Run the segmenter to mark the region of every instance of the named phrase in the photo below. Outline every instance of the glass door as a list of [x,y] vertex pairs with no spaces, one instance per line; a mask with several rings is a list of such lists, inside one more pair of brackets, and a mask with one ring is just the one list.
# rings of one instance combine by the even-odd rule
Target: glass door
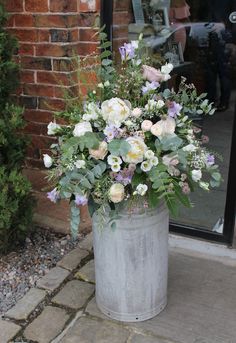
[[166,60],[175,65],[170,86],[178,89],[182,77],[186,78],[188,82],[195,85],[199,94],[204,92],[217,109],[213,116],[204,117],[200,114],[193,114],[192,118],[202,138],[202,144],[206,144],[208,148],[220,166],[224,181],[221,186],[208,193],[200,190],[194,193],[191,197],[194,207],[190,209],[181,208],[179,219],[171,218],[171,230],[181,233],[228,243],[232,242],[235,217],[236,175],[235,165],[236,157],[235,103],[236,99],[236,2],[231,0],[147,0],[114,1],[104,0],[102,13],[103,22],[106,26],[109,37],[113,37],[113,50],[115,55],[119,45],[128,40],[135,40],[142,33],[153,58]]

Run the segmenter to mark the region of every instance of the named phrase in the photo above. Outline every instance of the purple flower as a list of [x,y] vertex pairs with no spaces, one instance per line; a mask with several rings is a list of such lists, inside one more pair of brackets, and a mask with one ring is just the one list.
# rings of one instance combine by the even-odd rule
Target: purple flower
[[87,196],[82,195],[78,195],[78,193],[75,197],[75,204],[78,206],[83,206],[87,205],[88,201],[89,200],[85,197]]
[[119,50],[121,57],[122,61],[132,59],[135,57],[135,47],[130,43],[124,43],[124,46],[120,47]]
[[214,165],[215,161],[215,159],[214,155],[209,154],[207,157],[207,165],[210,166]]
[[182,108],[182,106],[178,103],[177,103],[174,101],[170,103],[168,110],[168,115],[173,118],[175,118],[179,115]]
[[150,91],[155,90],[160,86],[159,82],[153,81],[151,83],[147,81],[145,86],[142,87],[142,93],[145,94],[149,92]]
[[118,128],[114,125],[109,125],[108,127],[107,125],[103,132],[106,136],[107,141],[109,142],[113,139],[119,136],[120,132],[120,129]]
[[59,192],[58,192],[56,188],[55,187],[52,191],[47,193],[47,198],[54,203],[56,203],[60,198]]
[[121,171],[115,175],[115,180],[121,183],[125,186],[131,183],[133,175],[134,172],[126,168],[125,169]]

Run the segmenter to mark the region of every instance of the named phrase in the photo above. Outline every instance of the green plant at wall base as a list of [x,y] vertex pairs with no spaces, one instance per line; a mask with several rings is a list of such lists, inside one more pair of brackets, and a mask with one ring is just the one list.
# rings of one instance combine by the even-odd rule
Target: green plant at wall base
[[22,165],[25,155],[25,150],[27,145],[27,141],[19,131],[25,124],[22,116],[23,110],[21,107],[14,105],[11,95],[17,87],[19,82],[19,69],[13,58],[14,53],[17,49],[17,40],[6,32],[5,27],[7,16],[2,5],[0,3],[0,187],[1,191],[0,196],[0,253],[5,253],[18,244],[23,243],[26,236],[31,225],[32,219],[33,203],[30,191],[31,187],[29,181],[22,175]]

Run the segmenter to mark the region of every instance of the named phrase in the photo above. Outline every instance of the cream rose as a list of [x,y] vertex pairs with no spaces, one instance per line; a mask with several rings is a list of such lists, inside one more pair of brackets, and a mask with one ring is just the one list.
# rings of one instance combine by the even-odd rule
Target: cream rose
[[152,134],[158,137],[165,137],[163,136],[174,134],[176,126],[175,120],[172,118],[168,117],[165,119],[163,119],[158,122],[154,125],[152,126],[151,130]]
[[163,76],[162,72],[158,69],[158,70],[152,67],[145,65],[143,65],[143,77],[144,79],[149,81],[150,82],[159,82],[163,81]]
[[92,127],[90,123],[85,121],[86,122],[81,122],[75,125],[75,127],[73,131],[73,135],[76,137],[78,137],[85,136],[83,135],[87,132],[92,132]]
[[142,114],[142,109],[140,108],[134,108],[131,114],[133,117],[137,118],[141,116]]
[[119,183],[116,183],[111,186],[109,190],[109,198],[113,203],[117,203],[121,202],[124,198],[125,193],[125,189],[123,185]]
[[115,125],[116,127],[120,127],[123,122],[131,115],[131,105],[129,101],[123,101],[122,99],[116,98],[112,98],[112,99],[104,101],[101,106],[102,114],[103,119],[110,125]]
[[158,137],[161,136],[162,132],[162,127],[159,125],[158,124],[159,122],[155,124],[151,127],[151,132],[154,136]]
[[123,160],[128,163],[132,163],[136,164],[142,162],[144,157],[144,155],[148,148],[141,137],[129,137],[125,140],[130,144],[130,149],[128,153],[124,156],[122,156]]
[[89,150],[90,156],[97,160],[99,159],[102,160],[104,159],[108,152],[107,146],[108,147],[106,142],[102,141],[104,142],[100,142],[99,147],[98,149],[91,149]]
[[150,131],[153,125],[152,121],[148,120],[144,120],[141,125],[142,130],[145,132]]

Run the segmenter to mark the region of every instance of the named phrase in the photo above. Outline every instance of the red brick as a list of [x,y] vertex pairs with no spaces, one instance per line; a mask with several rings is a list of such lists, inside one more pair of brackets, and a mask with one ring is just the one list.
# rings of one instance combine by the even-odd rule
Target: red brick
[[73,70],[77,70],[78,69],[78,65],[77,58],[68,58],[66,59],[53,59],[53,70],[56,71],[63,71],[68,72]]
[[24,83],[34,83],[34,76],[35,72],[33,71],[29,71],[21,70],[20,77],[21,82]]
[[25,0],[25,10],[29,12],[39,12],[37,13],[44,12],[48,12],[48,0]]
[[7,27],[14,27],[15,23],[15,15],[11,15],[11,17],[10,15],[7,21],[6,26]]
[[21,59],[21,68],[25,69],[40,70],[51,70],[52,68],[51,59],[49,58],[40,57],[28,56],[22,56]]
[[44,166],[44,164],[42,160],[34,159],[30,158],[26,158],[25,161],[25,166],[28,168],[38,168],[42,169]]
[[15,14],[14,16],[15,26],[18,27],[34,27],[34,19],[33,15],[29,14]]
[[36,46],[36,56],[61,57],[66,57],[71,56],[72,52],[72,48],[71,45],[66,45],[48,44],[41,44]]
[[114,2],[113,7],[114,11],[129,11],[131,8],[132,3],[131,0],[114,0]]
[[78,26],[81,27],[93,27],[97,18],[99,18],[99,15],[94,13],[80,13],[78,16]]
[[63,13],[70,12],[77,12],[77,0],[50,0],[50,11],[53,12]]
[[98,9],[98,2],[95,0],[78,0],[79,6],[79,12],[96,12]]
[[49,149],[51,145],[52,144],[56,141],[55,138],[50,137],[42,135],[41,136],[32,134],[31,137],[31,145],[33,148],[44,149]]
[[78,29],[69,30],[67,29],[52,29],[50,30],[51,42],[77,42],[78,40]]
[[54,95],[54,87],[52,86],[43,85],[33,84],[25,84],[23,87],[23,92],[25,95],[36,96],[40,96],[53,97]]
[[125,24],[127,25],[133,21],[132,14],[127,12],[128,11],[123,11],[121,12],[113,12],[113,24],[116,25],[125,25]]
[[39,98],[39,109],[53,111],[60,111],[65,109],[65,101],[61,100],[62,99],[44,98]]
[[86,43],[88,42],[83,42],[79,44],[78,47],[77,51],[80,56],[82,56],[89,55],[94,53],[98,53],[98,44],[96,43],[90,42]]
[[93,29],[85,28],[81,29],[79,29],[79,40],[81,41],[94,42],[98,41],[98,35],[96,35],[97,31]]
[[42,29],[38,30],[37,34],[37,38],[38,42],[50,42],[50,34],[49,30],[44,30],[46,29],[40,30]]
[[77,74],[76,72],[72,73],[63,73],[38,71],[37,74],[37,81],[38,83],[49,84],[65,86],[72,85],[76,83],[77,81]]
[[37,108],[38,102],[37,97],[27,96],[23,96],[20,98],[20,102],[23,107],[29,109],[35,109]]
[[33,56],[34,54],[34,46],[32,44],[28,44],[24,43],[25,44],[20,44],[19,50],[19,54],[22,55],[28,55]]
[[[28,122],[23,130],[23,132],[27,134],[27,133],[37,135],[47,135],[47,125],[45,124],[40,124],[36,123]],[[40,158],[40,155],[37,157],[35,158]]]
[[53,112],[40,110],[26,109],[24,112],[24,116],[25,120],[27,120],[33,122],[44,123],[48,123],[53,120],[54,115]]
[[23,10],[23,0],[7,0],[6,3],[6,10],[9,12],[22,12]]
[[114,24],[113,29],[113,36],[114,40],[116,38],[126,38],[124,39],[128,40],[128,25],[123,25],[117,26],[117,25],[115,26]]
[[36,42],[37,40],[37,34],[36,30],[28,29],[22,29],[14,28],[9,30],[12,34],[16,36],[19,41],[24,42]]
[[78,17],[79,16],[70,14],[71,15],[66,15],[66,14],[62,16],[63,15],[54,14],[56,15],[36,15],[35,18],[35,26],[37,27],[41,27],[54,28],[52,27],[59,28],[69,28],[78,26]]
[[62,99],[68,98],[68,96],[73,98],[74,97],[78,97],[79,93],[79,86],[77,85],[69,87],[54,87],[54,97]]

